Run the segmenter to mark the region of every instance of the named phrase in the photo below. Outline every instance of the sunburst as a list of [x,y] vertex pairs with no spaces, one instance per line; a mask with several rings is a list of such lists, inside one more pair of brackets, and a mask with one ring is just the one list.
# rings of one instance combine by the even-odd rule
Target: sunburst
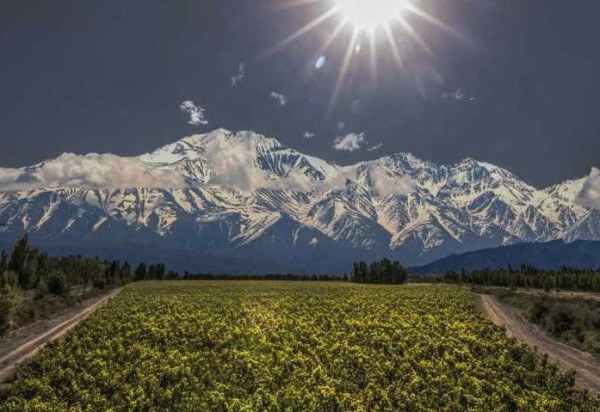
[[344,20],[358,31],[363,30],[373,30],[388,25],[397,16],[402,14],[406,5],[406,0],[333,0],[333,9],[342,16]]
[[337,19],[337,23],[332,25],[333,29],[318,50],[317,56],[322,56],[334,44],[346,27],[352,28],[343,60],[335,84],[330,102],[330,112],[335,106],[349,70],[357,47],[362,38],[368,38],[366,43],[370,49],[370,60],[373,77],[376,78],[378,67],[377,60],[378,52],[376,39],[380,37],[386,40],[391,54],[398,70],[402,72],[405,66],[405,59],[396,39],[399,32],[416,43],[424,53],[432,55],[432,49],[417,31],[411,23],[412,18],[420,19],[440,29],[457,36],[462,36],[459,32],[447,24],[416,6],[413,0],[280,0],[279,6],[283,8],[305,6],[309,7],[319,3],[328,2],[330,6],[326,11],[263,53],[261,57],[269,56],[281,50],[296,40],[320,26],[332,20]]

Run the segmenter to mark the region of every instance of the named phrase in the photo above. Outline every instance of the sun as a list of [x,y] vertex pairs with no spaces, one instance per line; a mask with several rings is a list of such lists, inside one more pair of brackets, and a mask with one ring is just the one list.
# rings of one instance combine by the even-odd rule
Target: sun
[[[467,40],[462,33],[414,4],[417,0],[271,0],[279,3],[282,8],[302,6],[313,7],[324,4],[323,12],[287,37],[259,55],[257,59],[262,59],[277,52],[308,33],[333,20],[338,22],[332,24],[330,33],[323,37],[323,42],[313,54],[313,66],[317,70],[322,70],[326,64],[328,49],[333,46],[337,38],[348,35],[349,31],[343,28],[352,27],[345,48],[345,52],[329,104],[329,114],[333,110],[354,58],[360,57],[361,50],[368,48],[372,77],[376,83],[378,67],[378,56],[382,54],[377,49],[381,38],[386,39],[389,46],[385,53],[391,55],[400,74],[403,74],[407,59],[415,54],[414,50],[420,50],[428,56],[433,56],[433,51],[425,39],[417,30],[412,21],[418,19],[461,40]],[[405,47],[409,42],[413,43],[418,47]]]
[[334,7],[337,13],[341,14],[349,24],[353,25],[357,30],[373,30],[387,26],[392,21],[398,17],[406,6],[406,0],[334,0]]

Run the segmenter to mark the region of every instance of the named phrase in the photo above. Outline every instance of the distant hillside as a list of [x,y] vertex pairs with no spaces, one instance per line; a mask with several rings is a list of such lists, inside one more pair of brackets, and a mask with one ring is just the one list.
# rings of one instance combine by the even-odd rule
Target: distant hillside
[[560,240],[545,243],[522,243],[513,245],[481,250],[447,257],[433,262],[427,265],[411,269],[411,273],[418,274],[426,274],[443,273],[449,270],[459,271],[463,268],[468,271],[486,268],[507,268],[510,264],[513,268],[517,268],[524,264],[532,265],[541,269],[558,269],[563,265],[580,268],[600,268],[600,241],[577,241],[569,244]]

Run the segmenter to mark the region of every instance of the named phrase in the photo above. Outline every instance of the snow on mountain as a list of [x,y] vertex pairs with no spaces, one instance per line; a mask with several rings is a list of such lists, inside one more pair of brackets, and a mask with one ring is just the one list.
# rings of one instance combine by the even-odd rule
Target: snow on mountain
[[586,215],[564,232],[563,237],[566,241],[572,242],[578,240],[598,240],[600,237],[600,211],[594,209],[589,211]]
[[246,270],[309,271],[342,270],[352,259],[388,256],[401,259],[407,265],[421,264],[452,254],[513,243],[562,239],[567,241],[600,239],[600,212],[579,205],[577,200],[586,179],[570,181],[545,189],[536,189],[506,170],[492,164],[466,159],[454,165],[440,165],[401,153],[350,166],[340,167],[286,147],[276,140],[251,132],[233,132],[219,129],[207,134],[190,136],[141,156],[128,158],[111,155],[66,155],[26,168],[0,170],[0,246],[6,247],[19,234],[28,233],[39,246],[66,252],[85,252],[117,255],[126,258],[158,257],[177,266],[197,270]]
[[219,129],[207,134],[190,136],[138,158],[157,172],[176,171],[180,173],[192,184],[213,184],[235,189],[252,190],[269,187],[273,188],[282,183],[281,189],[307,189],[310,185],[326,180],[327,176],[335,175],[338,169],[319,159],[305,155],[283,146],[277,140],[250,132],[233,133],[224,129]]

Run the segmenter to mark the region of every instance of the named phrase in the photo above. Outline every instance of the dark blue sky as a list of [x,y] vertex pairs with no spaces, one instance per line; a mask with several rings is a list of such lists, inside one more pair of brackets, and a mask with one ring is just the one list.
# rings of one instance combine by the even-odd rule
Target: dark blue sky
[[[462,32],[465,37],[451,35],[412,15],[409,19],[434,52],[432,57],[423,52],[399,30],[395,30],[406,65],[399,74],[384,36],[378,36],[378,83],[370,77],[368,43],[353,59],[346,82],[332,111],[328,107],[352,29],[346,28],[328,50],[326,64],[318,71],[314,65],[319,46],[335,26],[337,16],[279,52],[260,60],[259,55],[329,8],[329,0],[302,7],[280,8],[284,0],[1,0],[0,11],[0,166],[25,166],[65,152],[109,152],[126,155],[139,154],[188,135],[220,127],[259,131],[303,152],[344,164],[400,151],[411,152],[422,158],[448,163],[471,157],[501,165],[539,187],[587,174],[592,166],[600,166],[600,3],[596,0],[422,0],[414,3]],[[366,132],[368,145],[383,144],[378,151],[337,152],[332,148],[334,138],[352,132]],[[180,102],[190,99],[205,107],[209,126],[192,127],[179,109]],[[246,66],[246,77],[234,88],[230,83],[242,61]],[[268,95],[273,91],[284,94],[288,102],[284,108]],[[316,134],[311,140],[301,138],[305,130]],[[460,89],[463,99],[453,98]]]

